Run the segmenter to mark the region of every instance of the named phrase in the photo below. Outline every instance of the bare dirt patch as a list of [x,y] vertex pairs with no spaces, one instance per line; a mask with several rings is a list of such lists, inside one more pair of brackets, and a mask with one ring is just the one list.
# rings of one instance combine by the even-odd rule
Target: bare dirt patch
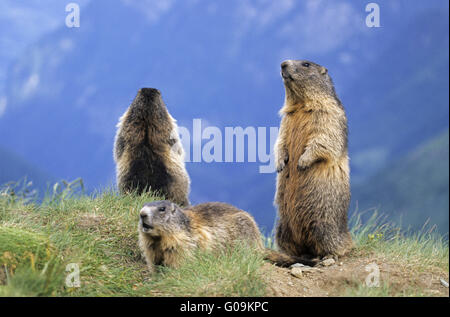
[[105,225],[106,223],[106,219],[103,215],[99,215],[95,214],[91,213],[93,214],[82,214],[79,219],[78,224],[77,224],[79,228],[84,229],[92,229],[97,230],[101,225]]
[[369,273],[366,270],[366,266],[372,263],[376,263],[380,271],[380,287],[385,287],[386,293],[379,292],[383,296],[449,296],[449,289],[441,285],[440,278],[448,281],[449,273],[443,270],[435,268],[433,272],[417,272],[413,268],[372,255],[363,257],[351,256],[340,259],[336,264],[328,267],[319,267],[303,271],[300,278],[292,276],[290,269],[276,267],[267,263],[264,268],[267,272],[267,296],[298,297],[312,297],[345,296],[352,295],[351,291],[360,288],[367,287],[365,281]]

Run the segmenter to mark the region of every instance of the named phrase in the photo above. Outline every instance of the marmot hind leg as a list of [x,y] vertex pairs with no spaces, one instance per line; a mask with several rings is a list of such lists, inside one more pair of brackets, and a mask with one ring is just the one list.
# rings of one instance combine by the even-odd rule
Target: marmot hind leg
[[324,222],[316,222],[311,226],[310,233],[310,241],[312,241],[310,247],[313,254],[323,259],[329,258],[333,258],[337,260],[339,256],[343,256],[347,252],[352,245],[348,243],[352,241],[348,233],[344,234],[337,232],[335,224]]
[[278,222],[276,229],[276,244],[280,251],[288,255],[297,257],[302,258],[309,259],[313,257],[313,255],[308,248],[299,245],[299,243],[295,241],[294,235],[289,225],[281,222]]

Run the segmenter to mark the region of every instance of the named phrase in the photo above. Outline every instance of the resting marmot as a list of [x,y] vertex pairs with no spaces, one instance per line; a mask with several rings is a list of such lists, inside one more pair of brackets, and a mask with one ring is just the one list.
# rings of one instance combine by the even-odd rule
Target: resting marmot
[[347,121],[343,106],[337,96],[331,79],[326,68],[312,62],[288,60],[281,64],[281,74],[284,81],[286,94],[284,107],[279,111],[282,119],[279,135],[275,147],[275,153],[277,169],[277,188],[274,205],[278,206],[279,220],[276,230],[276,241],[279,248],[288,254],[297,256],[308,255],[315,257],[338,256],[342,255],[351,248],[352,243],[347,224],[347,214],[350,200],[349,165],[347,146]]
[[114,158],[117,169],[117,182],[120,192],[124,193],[132,191],[140,193],[146,190],[152,190],[181,205],[190,205],[188,200],[190,181],[184,163],[184,151],[178,136],[176,121],[170,115],[163,101],[159,90],[151,88],[141,88],[130,106],[118,122],[114,148]]
[[317,262],[297,257],[288,256],[272,250],[264,249],[261,234],[252,216],[246,212],[228,204],[215,202],[201,204],[183,209],[169,201],[157,201],[145,204],[140,213],[140,218],[138,227],[139,235],[139,244],[151,272],[154,265],[164,265],[176,268],[186,256],[191,256],[196,249],[212,250],[229,246],[236,242],[244,242],[264,253],[265,259],[281,266],[288,266],[295,263],[301,263],[314,266]]

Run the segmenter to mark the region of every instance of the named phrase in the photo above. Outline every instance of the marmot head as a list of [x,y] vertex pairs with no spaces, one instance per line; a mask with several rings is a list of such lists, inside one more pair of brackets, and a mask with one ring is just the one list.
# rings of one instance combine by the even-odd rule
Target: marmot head
[[169,119],[169,115],[165,104],[162,98],[161,92],[157,89],[153,88],[141,88],[138,92],[129,109],[128,120],[132,121],[141,120],[153,122],[167,122]]
[[310,61],[302,60],[287,60],[281,63],[281,73],[286,89],[286,101],[291,104],[301,103],[313,100],[314,101],[327,96],[332,97],[336,96],[332,80],[326,68]]
[[139,144],[143,142],[144,137],[150,136],[152,144],[162,144],[162,141],[170,139],[170,133],[172,132],[174,120],[170,115],[162,98],[160,91],[154,88],[141,88],[125,113],[119,120],[118,126],[121,136],[127,143],[134,144]]
[[165,200],[163,201],[157,201],[145,204],[140,212],[139,231],[154,237],[160,237],[166,234],[172,234],[178,231],[189,229],[189,219],[179,207],[175,203]]
[[139,89],[133,103],[136,103],[144,105],[160,104],[162,101],[161,93],[158,89],[154,88],[143,88]]

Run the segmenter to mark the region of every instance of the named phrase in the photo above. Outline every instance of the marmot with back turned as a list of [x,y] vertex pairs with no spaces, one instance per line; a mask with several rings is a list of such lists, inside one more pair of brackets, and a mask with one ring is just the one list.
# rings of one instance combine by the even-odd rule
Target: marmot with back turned
[[301,263],[314,266],[317,262],[283,254],[276,251],[264,248],[261,234],[252,216],[246,212],[228,204],[215,202],[196,205],[182,209],[177,205],[169,201],[155,201],[144,205],[140,212],[140,218],[138,227],[139,237],[139,245],[151,272],[155,265],[163,265],[171,267],[178,267],[186,257],[192,256],[197,249],[212,251],[229,247],[236,243],[244,243],[262,253],[265,259],[279,266],[287,266],[297,263]]
[[144,191],[151,190],[158,194],[162,194],[167,199],[185,206],[189,205],[189,194],[190,180],[184,164],[184,151],[178,135],[176,122],[169,113],[163,101],[159,90],[151,88],[141,88],[131,105],[119,120],[114,149],[114,159],[116,163],[118,188],[121,193],[134,192],[140,193]]
[[279,135],[275,147],[275,156],[278,174],[275,204],[278,208],[279,219],[276,229],[276,244],[285,253],[296,256],[327,257],[335,257],[343,255],[352,247],[352,241],[348,229],[347,216],[350,199],[349,164],[347,145],[347,121],[344,109],[336,94],[333,83],[326,68],[309,61],[287,60],[280,65],[286,93],[284,105],[280,111],[282,118]]

